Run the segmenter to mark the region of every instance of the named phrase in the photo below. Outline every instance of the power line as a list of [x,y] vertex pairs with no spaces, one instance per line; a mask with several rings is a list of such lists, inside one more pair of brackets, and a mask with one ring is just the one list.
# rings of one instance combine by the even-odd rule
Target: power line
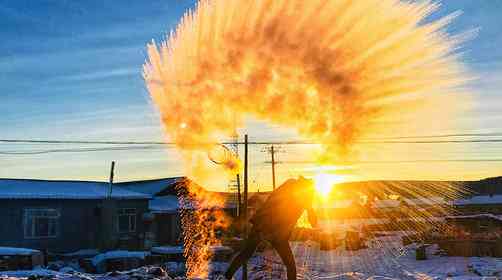
[[[0,143],[11,144],[43,144],[60,145],[64,144],[71,145],[116,145],[111,147],[95,147],[47,149],[15,150],[0,151],[0,155],[30,155],[56,153],[73,153],[92,152],[115,151],[144,150],[151,150],[171,148],[175,148],[176,142],[148,141],[123,141],[107,140],[101,141],[79,140],[41,139],[0,139]],[[491,139],[489,137],[502,136],[500,132],[492,133],[470,133],[448,134],[425,135],[392,137],[370,138],[356,142],[356,144],[445,144],[474,143],[502,143],[502,138]],[[249,141],[248,144],[253,145],[315,145],[328,144],[314,141],[298,140],[285,140],[280,141]],[[230,141],[230,142],[225,141],[218,144],[221,145],[243,145],[243,142]],[[429,138],[457,138],[459,137],[479,137],[474,139],[426,139]],[[404,139],[425,139],[423,140],[402,140]],[[125,145],[123,146],[115,146],[117,145]]]
[[0,139],[0,142],[5,143],[27,143],[50,144],[102,144],[109,145],[107,144],[116,145],[118,144],[123,145],[154,145],[175,144],[167,142],[143,141],[97,141],[75,140],[51,140],[29,139]]
[[24,151],[0,151],[0,154],[7,155],[34,155],[38,154],[61,153],[68,153],[91,152],[113,151],[134,150],[140,150],[159,149],[163,148],[159,146],[127,146],[125,147],[117,147],[95,148],[79,148],[57,149],[40,150]]
[[[49,140],[27,139],[0,139],[0,143],[20,144],[24,143],[39,144],[85,144],[108,145],[177,145],[173,142],[137,141],[93,141],[71,140]],[[498,143],[502,142],[502,139],[472,139],[450,140],[415,140],[411,141],[393,140],[384,140],[387,139],[421,138],[419,137],[407,137],[386,138],[382,138],[371,140],[356,141],[355,143],[362,144],[430,144],[453,143]],[[326,143],[314,141],[296,140],[289,140],[287,141],[249,141],[248,144],[253,145],[315,145],[326,144]],[[218,144],[230,145],[233,144],[243,145],[245,142],[237,142],[225,141]],[[200,143],[203,144],[212,144],[210,143]],[[445,136],[436,136],[439,137],[447,137]]]
[[[430,159],[408,160],[395,160],[387,161],[383,160],[379,161],[354,161],[342,162],[346,165],[357,164],[383,164],[406,163],[415,163],[438,162],[502,162],[502,158],[494,158],[490,159]],[[275,164],[312,164],[318,162],[312,161],[279,161]],[[269,160],[264,163],[271,163]]]
[[400,140],[395,141],[391,140],[387,141],[362,141],[356,143],[367,144],[432,144],[453,143],[497,143],[502,142],[502,139],[467,139],[465,140],[428,140],[406,141],[398,141]]
[[[153,145],[146,145],[142,146],[127,146],[95,148],[76,148],[56,149],[24,151],[0,151],[0,155],[32,155],[56,153],[71,153],[94,152],[117,151],[142,150],[155,150],[164,149],[165,147]],[[444,162],[502,162],[502,158],[488,158],[484,159],[476,158],[474,159],[429,159],[407,160],[394,160],[388,161],[384,160],[376,161],[356,161],[344,162],[345,165],[356,164],[386,164],[409,163],[428,163],[435,162],[439,163]],[[313,164],[318,162],[312,161],[276,161],[275,164]],[[271,163],[270,161],[266,161],[263,163]]]
[[441,138],[462,137],[489,137],[502,136],[502,132],[496,132],[492,133],[467,133],[449,134],[445,134],[425,135],[405,136],[387,137],[383,137],[373,138],[374,140],[395,139],[408,139],[429,138]]

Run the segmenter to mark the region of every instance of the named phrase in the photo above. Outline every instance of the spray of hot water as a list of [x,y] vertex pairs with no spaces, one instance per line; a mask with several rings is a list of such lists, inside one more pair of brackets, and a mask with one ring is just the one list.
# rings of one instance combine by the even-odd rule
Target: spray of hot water
[[[424,19],[440,6],[430,1],[413,2],[396,0],[272,0],[202,0],[182,17],[178,25],[160,45],[153,43],[148,45],[148,60],[144,66],[144,78],[152,99],[159,110],[166,133],[185,156],[188,176],[203,186],[209,186],[213,176],[221,176],[225,170],[237,171],[237,160],[218,166],[209,164],[207,155],[222,138],[231,136],[237,127],[241,127],[246,115],[296,130],[300,136],[323,144],[323,162],[339,162],[351,157],[354,143],[366,135],[387,132],[393,129],[390,124],[399,121],[403,111],[421,113],[423,108],[437,107],[446,93],[455,93],[468,77],[454,51],[467,34],[449,37],[444,28],[457,14],[450,15],[435,21]],[[203,276],[207,272],[199,259],[189,259],[187,264],[198,268],[192,270],[192,275]],[[189,244],[205,249],[207,239],[189,240]],[[443,113],[435,116],[437,122],[446,122],[451,119],[442,107]],[[449,108],[455,108],[456,97],[449,97]],[[418,117],[417,122],[430,120]]]

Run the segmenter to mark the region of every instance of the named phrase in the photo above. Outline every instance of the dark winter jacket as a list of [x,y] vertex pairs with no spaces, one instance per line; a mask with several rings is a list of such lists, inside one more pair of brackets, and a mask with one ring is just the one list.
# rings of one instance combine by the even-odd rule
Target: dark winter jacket
[[296,224],[298,219],[302,216],[303,212],[307,210],[309,221],[312,226],[316,227],[317,221],[316,215],[312,208],[312,204],[314,193],[313,181],[304,179],[302,177],[297,180],[293,179],[288,180],[276,189],[256,212],[250,221],[253,225],[253,230],[257,231],[264,238],[268,240],[280,240],[278,241],[288,240],[290,235]]

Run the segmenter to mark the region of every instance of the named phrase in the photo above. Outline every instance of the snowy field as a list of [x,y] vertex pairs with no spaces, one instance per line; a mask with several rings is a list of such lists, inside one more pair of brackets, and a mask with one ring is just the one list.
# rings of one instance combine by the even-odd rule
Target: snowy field
[[356,251],[347,251],[341,248],[330,251],[319,251],[315,245],[304,244],[295,244],[294,252],[297,259],[298,272],[302,279],[430,279],[497,279],[498,272],[502,272],[502,259],[482,258],[449,257],[434,255],[438,248],[434,246],[429,247],[427,255],[428,259],[419,261],[415,260],[415,245],[410,245],[405,248],[387,240],[382,240],[373,244],[370,248]]
[[[427,254],[428,260],[415,261],[415,245],[410,245],[403,248],[396,237],[383,237],[373,241],[367,249],[355,251],[347,251],[342,248],[329,251],[320,251],[316,242],[291,242],[297,262],[298,272],[298,279],[322,279],[326,280],[337,279],[363,279],[367,280],[388,279],[454,279],[458,280],[477,279],[502,279],[498,274],[502,275],[502,259],[490,258],[481,258],[449,257],[436,255],[437,248],[433,246],[428,247]],[[166,271],[155,267],[145,267],[125,272],[116,272],[100,275],[95,275],[77,272],[67,268],[59,272],[46,270],[0,272],[0,278],[12,280],[25,279],[32,275],[38,275],[45,279],[83,279],[87,280],[136,279],[185,279],[180,277],[173,277],[173,264],[166,265]],[[285,279],[285,271],[279,259],[273,251],[266,251],[254,256],[249,265],[249,280],[268,279]],[[227,263],[214,263],[211,267],[211,279],[226,269]],[[234,279],[240,279],[240,271]]]
[[[404,248],[392,237],[379,239],[371,244],[369,248],[356,251],[347,251],[342,248],[329,251],[320,251],[316,243],[310,242],[292,244],[297,262],[298,279],[321,279],[325,280],[346,279],[362,279],[366,280],[387,279],[453,279],[459,280],[476,279],[502,279],[497,275],[502,275],[502,259],[487,257],[483,258],[473,257],[469,258],[461,257],[448,257],[433,254],[437,252],[437,246],[428,246],[427,255],[428,259],[419,261],[415,260],[415,245],[410,245]],[[253,259],[250,279],[285,279],[285,270],[281,265],[280,259],[271,252],[265,252]],[[240,274],[235,278],[240,280]]]

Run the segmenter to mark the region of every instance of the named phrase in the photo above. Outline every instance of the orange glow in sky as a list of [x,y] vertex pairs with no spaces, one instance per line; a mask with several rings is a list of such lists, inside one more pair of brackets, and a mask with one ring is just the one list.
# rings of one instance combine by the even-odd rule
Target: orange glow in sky
[[316,189],[321,198],[327,198],[333,189],[336,184],[341,183],[345,181],[344,177],[339,175],[326,173],[319,173],[314,177],[315,187]]

